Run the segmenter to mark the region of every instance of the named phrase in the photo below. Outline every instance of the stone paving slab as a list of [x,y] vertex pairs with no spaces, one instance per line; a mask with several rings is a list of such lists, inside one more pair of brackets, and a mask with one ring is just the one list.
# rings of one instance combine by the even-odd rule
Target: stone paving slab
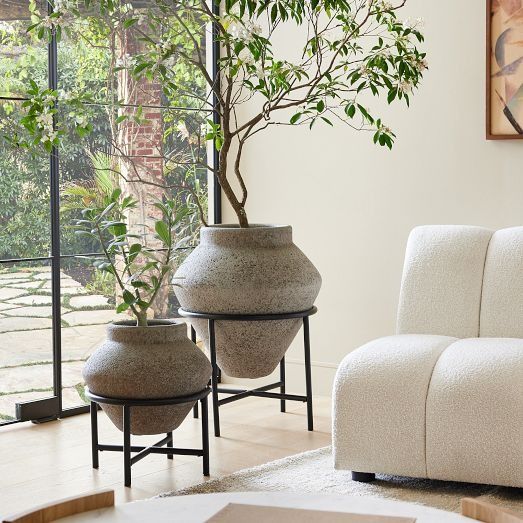
[[25,272],[8,272],[4,273],[0,273],[0,280],[4,280],[13,279],[23,278],[28,279],[29,275]]
[[36,280],[51,280],[52,276],[51,272],[46,272],[42,273],[35,274],[31,277]]
[[[20,392],[22,387],[25,392],[34,389],[42,389],[52,386],[53,382],[53,364],[42,364],[0,369],[0,394],[7,393]],[[84,365],[83,361],[78,362],[66,362],[62,363],[62,382],[64,387],[71,387],[83,382],[81,371]]]
[[0,302],[0,311],[3,311],[13,309],[21,307],[20,306],[13,304],[8,304]]
[[[61,286],[61,295],[85,295],[90,294],[88,290],[81,286],[65,287]],[[39,288],[39,293],[43,293],[51,295],[51,286],[49,281],[49,285],[44,285]]]
[[32,331],[36,329],[42,329],[49,328],[53,325],[50,319],[40,318],[30,318],[32,319],[17,317],[2,317],[0,320],[0,332],[23,331]]
[[[13,283],[12,283],[7,286],[11,288],[26,289],[38,289],[42,285],[42,281],[28,281],[26,282],[22,280],[13,280]],[[0,283],[3,285],[5,281],[1,281]]]
[[81,283],[78,282],[73,279],[69,278],[65,279],[62,277],[60,280],[60,284],[62,288],[78,287],[82,287]]
[[52,331],[50,328],[37,331],[19,331],[3,333],[0,334],[0,367],[22,365],[26,363],[46,361],[52,361],[53,356],[52,345]]
[[0,287],[0,301],[8,300],[14,298],[27,294],[27,291],[19,289],[14,289],[6,287]]
[[[7,300],[7,303],[11,303],[19,305],[52,305],[52,297],[45,295],[29,295],[27,296],[23,296]],[[0,289],[0,293],[3,289]]]
[[71,298],[69,302],[70,306],[74,308],[94,307],[107,306],[108,304],[108,300],[106,297],[99,295],[89,295],[85,296],[76,296]]
[[74,311],[62,315],[62,319],[67,322],[71,326],[84,325],[107,324],[116,319],[117,317],[116,313],[112,310],[95,310],[91,311]]
[[[8,316],[19,317],[52,317],[52,306],[32,306],[30,307],[20,307],[16,309],[7,310],[2,313]],[[62,312],[68,312],[69,309],[62,307]]]
[[[10,286],[8,287],[16,286],[20,287],[27,283],[31,283],[31,280],[27,279],[2,279],[1,281],[0,279],[0,284],[3,286]],[[42,284],[38,281],[38,285]]]
[[65,409],[80,406],[85,404],[75,387],[68,387],[62,389],[62,408]]
[[[9,332],[0,334],[0,367],[19,365],[30,362],[51,361],[53,356],[52,347],[52,329],[43,329],[38,331],[23,331]],[[62,328],[62,360],[85,359],[102,343],[106,336],[106,324]]]
[[61,294],[64,295],[85,295],[89,294],[89,291],[83,287],[62,287],[61,290]]
[[87,359],[101,344],[106,337],[106,324],[94,325],[71,327],[62,329],[62,356],[64,360],[73,359]]

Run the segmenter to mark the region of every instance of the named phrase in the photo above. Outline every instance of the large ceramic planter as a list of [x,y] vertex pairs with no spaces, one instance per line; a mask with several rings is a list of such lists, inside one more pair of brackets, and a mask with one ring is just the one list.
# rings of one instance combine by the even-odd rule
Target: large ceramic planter
[[[116,322],[108,326],[106,341],[91,355],[83,369],[83,376],[90,391],[98,395],[120,398],[153,399],[190,395],[200,391],[207,386],[211,373],[211,366],[209,361],[200,349],[188,339],[186,324],[167,321],[152,321],[148,327],[137,327],[134,322]],[[136,435],[165,433],[176,429],[190,411],[195,402],[178,405],[147,407],[132,407],[131,412],[131,433]],[[114,424],[121,430],[123,422],[122,407],[103,404],[102,407]]]
[[[185,310],[196,312],[235,314],[266,314],[302,311],[313,306],[321,285],[321,276],[311,262],[292,241],[292,228],[288,226],[253,225],[249,228],[242,229],[237,226],[220,225],[202,228],[201,233],[201,242],[180,267],[174,277],[175,292],[181,305]],[[216,349],[218,366],[230,377],[256,378],[268,375],[276,368],[300,328],[301,320],[286,320],[249,322],[235,321],[220,321],[216,323]],[[206,320],[191,320],[200,337],[208,344],[208,328]]]

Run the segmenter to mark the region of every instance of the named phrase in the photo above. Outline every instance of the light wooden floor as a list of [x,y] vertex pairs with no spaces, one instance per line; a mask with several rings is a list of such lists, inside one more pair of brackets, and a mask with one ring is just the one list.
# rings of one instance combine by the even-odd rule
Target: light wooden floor
[[[201,470],[201,458],[186,456],[175,456],[173,462],[161,455],[152,455],[132,466],[133,482],[132,488],[123,487],[122,453],[106,452],[100,453],[100,468],[94,471],[91,467],[89,414],[39,425],[27,423],[0,428],[0,516],[53,500],[100,488],[110,487],[115,489],[117,503],[146,498],[168,491],[186,487],[204,481]],[[259,398],[250,398],[220,408],[222,432],[221,439],[210,435],[211,478],[227,474],[243,468],[250,467],[303,451],[322,447],[331,444],[330,398],[315,398],[315,432],[307,432],[305,404],[288,402],[288,413],[279,413],[279,401]],[[200,422],[189,416],[175,433],[175,446],[200,447]],[[121,433],[100,413],[100,442],[122,444]],[[159,437],[133,437],[135,444],[151,443]]]

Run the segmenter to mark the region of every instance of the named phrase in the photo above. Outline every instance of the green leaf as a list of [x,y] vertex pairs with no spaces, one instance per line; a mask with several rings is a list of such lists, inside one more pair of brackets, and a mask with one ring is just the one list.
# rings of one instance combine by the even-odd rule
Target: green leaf
[[157,221],[155,224],[155,230],[157,234],[160,239],[166,246],[170,246],[171,244],[171,237],[170,233],[169,228],[165,222],[161,221]]
[[301,118],[302,114],[303,113],[296,113],[290,118],[290,122],[291,124],[295,124]]
[[129,309],[129,304],[128,304],[124,302],[117,306],[116,311],[117,313],[121,313]]
[[137,18],[132,18],[124,21],[123,25],[124,29],[127,29],[134,25],[138,20]]
[[143,281],[137,280],[133,280],[132,282],[131,280],[131,285],[135,288],[140,288],[149,289],[151,288],[149,284]]
[[130,291],[126,290],[124,290],[122,295],[125,303],[129,305],[131,305],[135,303],[136,298]]
[[129,249],[129,254],[132,255],[138,254],[142,249],[142,245],[137,243],[133,244],[132,244]]
[[389,93],[387,99],[387,100],[390,105],[395,98],[397,94],[397,89],[392,89]]

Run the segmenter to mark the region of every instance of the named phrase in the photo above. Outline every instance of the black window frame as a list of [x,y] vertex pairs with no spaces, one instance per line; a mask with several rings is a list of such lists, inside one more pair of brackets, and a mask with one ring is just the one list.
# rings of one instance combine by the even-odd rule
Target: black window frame
[[[54,413],[53,419],[64,418],[88,412],[90,405],[81,405],[63,410],[62,397],[62,359],[61,292],[60,277],[62,260],[81,257],[100,256],[104,253],[61,254],[60,227],[60,178],[59,151],[54,146],[49,156],[50,218],[50,227],[51,239],[49,256],[25,258],[0,259],[0,267],[10,264],[45,261],[51,264],[52,324],[53,385],[53,397],[57,398],[58,411]],[[47,46],[48,84],[49,89],[57,90],[59,78],[58,43],[54,30]],[[211,62],[208,66],[214,79],[219,78],[220,45],[217,37],[218,29],[214,23],[212,30]],[[219,225],[222,221],[221,188],[215,175],[212,184],[213,215],[212,222]],[[218,167],[219,157],[218,150],[214,146],[211,163],[214,169]],[[24,101],[28,99],[21,97],[0,96],[0,101]],[[0,427],[26,421],[20,419],[0,421]],[[201,110],[186,107],[168,107],[182,111],[188,111]],[[213,1],[212,10],[215,15],[219,15],[219,5]],[[212,113],[214,123],[219,123],[219,113],[215,109]],[[48,13],[52,13],[53,8],[50,1],[46,0]],[[213,94],[213,107],[217,107],[218,102],[217,97]]]

